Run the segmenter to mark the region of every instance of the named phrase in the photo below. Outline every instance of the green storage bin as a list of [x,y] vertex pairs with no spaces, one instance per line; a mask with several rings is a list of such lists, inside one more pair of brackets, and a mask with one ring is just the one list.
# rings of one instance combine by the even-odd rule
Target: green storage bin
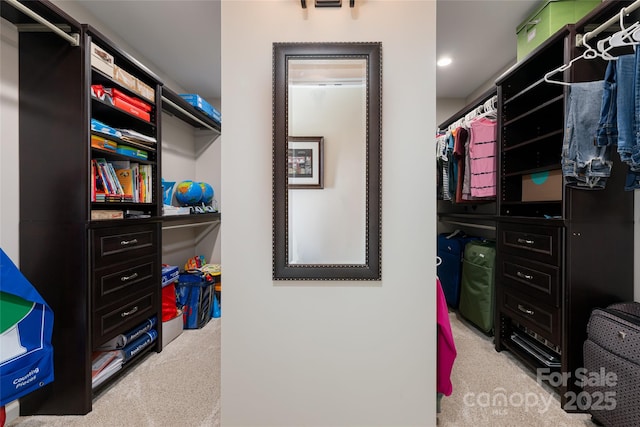
[[598,0],[546,0],[542,4],[533,14],[517,27],[516,31],[517,35],[517,60],[518,62],[562,27],[567,24],[575,23],[602,2]]

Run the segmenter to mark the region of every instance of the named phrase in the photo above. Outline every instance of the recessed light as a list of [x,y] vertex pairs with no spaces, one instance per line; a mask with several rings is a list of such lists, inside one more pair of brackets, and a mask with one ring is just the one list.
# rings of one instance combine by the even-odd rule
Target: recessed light
[[443,66],[447,66],[451,64],[452,63],[452,59],[449,57],[442,57],[437,61],[437,65],[442,67]]

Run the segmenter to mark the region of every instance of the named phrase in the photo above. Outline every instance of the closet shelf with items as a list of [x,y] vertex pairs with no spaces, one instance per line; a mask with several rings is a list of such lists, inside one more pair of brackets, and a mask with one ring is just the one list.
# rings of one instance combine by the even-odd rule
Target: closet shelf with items
[[[545,369],[575,377],[578,369],[583,366],[582,351],[589,314],[593,308],[633,298],[633,194],[624,190],[625,170],[619,158],[612,159],[612,170],[605,187],[595,189],[568,185],[568,168],[564,167],[572,134],[582,133],[590,148],[597,135],[586,131],[586,123],[572,125],[571,100],[585,87],[601,87],[608,62],[602,56],[587,54],[579,36],[620,12],[630,1],[608,1],[601,4],[575,24],[566,25],[496,80],[499,110],[499,143],[496,293],[496,351],[508,350],[533,370]],[[563,408],[568,411],[578,411],[574,397],[581,391],[575,380],[556,386]],[[582,102],[599,114],[602,101],[602,97],[592,102]],[[549,77],[561,71],[558,84]],[[605,37],[603,33],[597,40],[591,40],[592,47]]]
[[217,122],[207,115],[198,110],[192,105],[186,101],[178,94],[167,87],[163,86],[162,91],[162,110],[175,116],[187,123],[196,128],[208,129],[216,134],[216,139],[221,133],[221,124]]
[[[2,1],[2,17],[18,27],[19,136],[20,248],[21,270],[51,306],[55,317],[52,341],[54,348],[54,381],[20,400],[21,415],[81,415],[91,411],[93,398],[153,351],[161,351],[162,329],[157,327],[161,312],[160,283],[161,230],[160,225],[161,199],[160,98],[162,83],[154,73],[90,25],[79,23],[49,1],[11,2]],[[114,341],[145,324],[145,340],[127,342],[134,347],[116,345]],[[110,351],[119,354],[99,376],[92,367]],[[34,198],[47,209],[33,209]],[[49,30],[43,20],[52,23],[59,31]],[[35,18],[29,9],[42,18]]]
[[[171,115],[194,128],[194,131],[208,134],[207,138],[195,138],[195,151],[196,157],[201,153],[203,153],[209,145],[216,141],[221,134],[221,123],[215,120],[186,101],[183,97],[167,87],[163,85],[162,90],[162,108],[163,112]],[[211,230],[220,224],[221,218],[221,213],[217,210],[216,212],[194,213],[186,215],[166,215],[162,217],[162,230],[195,227],[206,227],[205,232]]]

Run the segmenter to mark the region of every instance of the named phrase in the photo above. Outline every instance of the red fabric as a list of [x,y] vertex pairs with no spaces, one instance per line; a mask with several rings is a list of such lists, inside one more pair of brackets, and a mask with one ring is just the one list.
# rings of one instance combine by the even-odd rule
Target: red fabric
[[442,289],[440,280],[437,277],[437,325],[438,329],[437,344],[437,392],[449,396],[452,392],[452,385],[450,377],[455,359],[457,355],[449,318],[447,303]]
[[162,288],[162,322],[175,318],[178,314],[177,308],[176,297],[175,282],[169,284]]

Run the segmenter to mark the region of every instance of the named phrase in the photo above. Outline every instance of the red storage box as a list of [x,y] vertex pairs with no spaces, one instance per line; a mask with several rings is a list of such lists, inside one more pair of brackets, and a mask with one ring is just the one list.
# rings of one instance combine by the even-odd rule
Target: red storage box
[[120,98],[113,97],[113,102],[116,107],[119,108],[148,122],[150,122],[150,114],[131,104]]
[[111,89],[113,98],[118,98],[146,112],[150,112],[152,108],[150,105],[135,97],[129,96],[117,89]]

